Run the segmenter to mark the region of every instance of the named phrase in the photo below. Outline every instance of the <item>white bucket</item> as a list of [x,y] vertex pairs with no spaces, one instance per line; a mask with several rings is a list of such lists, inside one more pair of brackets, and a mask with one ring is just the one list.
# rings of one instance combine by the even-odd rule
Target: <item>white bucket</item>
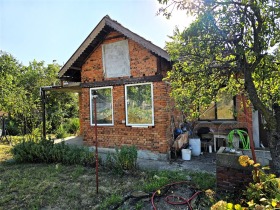
[[201,143],[200,138],[192,138],[190,139],[189,140],[189,145],[191,146],[192,150],[192,155],[195,156],[199,156],[201,153]]
[[182,149],[182,159],[185,160],[191,160],[191,150],[189,149]]

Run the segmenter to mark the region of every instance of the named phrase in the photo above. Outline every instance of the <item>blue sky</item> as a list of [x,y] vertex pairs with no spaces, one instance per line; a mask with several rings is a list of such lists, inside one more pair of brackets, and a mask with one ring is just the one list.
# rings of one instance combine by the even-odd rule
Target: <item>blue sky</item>
[[0,0],[0,50],[10,53],[19,61],[26,65],[32,60],[43,61],[47,64],[55,60],[62,66],[71,56],[102,18],[107,15],[132,31],[149,40],[160,47],[164,48],[166,40],[168,42],[168,35],[172,35],[176,24],[181,29],[188,25],[191,20],[181,11],[175,11],[172,18],[168,20],[161,16],[155,16],[159,6],[157,0]]

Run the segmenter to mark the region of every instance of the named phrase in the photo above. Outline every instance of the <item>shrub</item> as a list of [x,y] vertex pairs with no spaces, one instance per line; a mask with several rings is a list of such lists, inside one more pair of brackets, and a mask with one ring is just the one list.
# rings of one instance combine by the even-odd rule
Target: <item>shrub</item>
[[[244,209],[271,209],[280,208],[280,178],[278,178],[273,174],[266,173],[265,170],[269,169],[268,167],[264,167],[260,168],[260,164],[256,163],[247,156],[239,156],[239,162],[243,167],[252,166],[255,168],[252,172],[253,176],[253,182],[248,184],[249,185],[243,194],[244,194],[243,202],[241,204],[236,204],[228,203],[224,201],[220,201],[211,207],[212,210],[219,209],[229,209],[227,210],[235,209],[239,210]],[[245,206],[247,207],[242,207],[241,205]],[[222,208],[225,207],[227,208]]]
[[57,129],[55,134],[56,136],[56,138],[60,139],[61,138],[65,138],[67,135],[67,133],[63,125],[60,125],[58,129]]
[[63,142],[60,144],[54,144],[52,140],[46,140],[44,139],[37,142],[31,140],[29,141],[24,141],[18,144],[12,149],[12,153],[16,162],[40,163],[59,163],[71,165],[72,164],[77,164],[87,166],[95,166],[95,161],[94,154],[87,149],[89,148],[83,147],[77,147],[72,145],[68,145]]
[[112,153],[107,155],[106,163],[107,167],[108,167],[114,170],[119,173],[123,173],[124,171],[128,171],[133,170],[137,168],[137,148],[134,146],[121,146],[121,148],[120,149],[116,148],[116,153]]
[[79,131],[80,127],[80,123],[79,118],[70,118],[68,121],[67,126],[68,130],[67,128],[67,132],[73,134],[77,134]]

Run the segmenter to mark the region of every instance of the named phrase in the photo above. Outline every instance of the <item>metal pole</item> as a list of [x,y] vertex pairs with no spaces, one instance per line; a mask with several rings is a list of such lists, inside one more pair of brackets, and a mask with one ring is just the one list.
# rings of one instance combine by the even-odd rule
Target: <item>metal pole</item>
[[42,90],[41,88],[41,92],[42,108],[42,114],[43,128],[43,132],[42,130],[43,134],[43,138],[46,139],[46,110],[45,105],[46,101],[45,98],[46,100],[45,94],[45,90]]
[[94,128],[95,132],[95,145],[96,149],[95,153],[96,163],[96,192],[98,195],[98,147],[97,132],[97,113],[96,106],[97,94],[95,90],[94,92],[94,96],[93,94],[94,100],[94,116],[95,130]]

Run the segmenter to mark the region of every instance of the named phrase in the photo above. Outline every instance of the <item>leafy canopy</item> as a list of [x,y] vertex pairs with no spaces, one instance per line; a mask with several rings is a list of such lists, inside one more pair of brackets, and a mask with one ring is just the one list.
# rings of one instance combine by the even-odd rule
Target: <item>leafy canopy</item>
[[[172,94],[181,108],[185,111],[192,113],[192,117],[197,117],[197,106],[205,107],[211,103],[215,98],[219,90],[229,92],[233,95],[240,93],[247,94],[256,109],[260,110],[267,120],[272,118],[271,108],[273,104],[280,102],[280,73],[276,54],[271,53],[273,48],[279,44],[280,36],[280,4],[279,0],[198,0],[194,1],[188,0],[158,0],[164,5],[159,11],[169,18],[175,7],[176,8],[185,10],[187,14],[193,15],[196,19],[191,25],[182,32],[176,29],[171,41],[167,43],[166,47],[173,61],[175,62],[173,71],[169,72],[168,78],[171,82],[173,90]],[[186,104],[192,104],[193,106],[186,106]]]

